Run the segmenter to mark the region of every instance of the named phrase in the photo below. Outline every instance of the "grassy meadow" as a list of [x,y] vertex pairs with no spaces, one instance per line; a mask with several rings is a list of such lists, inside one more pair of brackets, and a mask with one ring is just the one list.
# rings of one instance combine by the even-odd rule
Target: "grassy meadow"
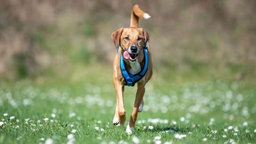
[[[165,144],[176,143],[223,143],[227,144],[232,143],[256,143],[256,106],[255,102],[256,88],[241,82],[231,82],[218,80],[195,82],[196,81],[176,82],[170,82],[154,77],[148,85],[146,89],[144,111],[139,114],[136,126],[135,131],[132,135],[125,134],[125,126],[116,127],[112,125],[115,103],[115,95],[111,80],[112,71],[111,67],[103,66],[86,66],[87,71],[82,76],[78,72],[73,76],[73,81],[69,78],[60,80],[52,79],[22,80],[14,82],[1,82],[0,97],[0,143],[32,143],[51,144],[66,143],[70,144],[75,143],[98,143],[102,144],[135,143],[161,143]],[[127,112],[127,119],[131,111],[134,99],[135,89],[127,87],[125,94],[125,105]]]
[[[81,0],[71,1],[33,0],[13,1],[0,0],[0,140],[0,144],[124,144],[128,143],[143,144],[185,144],[209,143],[232,144],[256,144],[256,85],[255,81],[256,73],[256,17],[255,13],[256,5],[255,0],[248,0],[244,3],[240,0],[210,1],[195,0],[191,1],[183,0],[143,0],[125,1],[115,0],[99,1]],[[115,92],[112,82],[112,61],[116,50],[111,39],[111,33],[121,27],[129,26],[131,8],[134,3],[138,4],[153,17],[148,20],[140,20],[140,26],[149,32],[150,36],[149,46],[153,54],[154,74],[152,79],[146,87],[144,110],[139,114],[133,135],[126,135],[125,130],[133,105],[136,88],[125,87],[125,105],[127,116],[125,126],[115,127],[112,123],[115,107]]]

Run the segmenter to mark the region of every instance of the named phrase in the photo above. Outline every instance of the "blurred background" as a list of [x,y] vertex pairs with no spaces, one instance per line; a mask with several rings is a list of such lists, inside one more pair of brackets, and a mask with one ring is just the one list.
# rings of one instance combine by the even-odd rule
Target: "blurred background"
[[112,63],[113,57],[116,51],[114,46],[110,37],[111,33],[120,27],[128,27],[130,22],[130,12],[133,4],[138,3],[142,9],[150,14],[152,18],[148,20],[140,20],[140,26],[145,28],[150,33],[150,46],[153,52],[154,72],[154,79],[161,79],[164,81],[180,81],[195,80],[199,81],[204,80],[221,79],[233,81],[247,81],[252,82],[256,75],[256,17],[255,13],[256,5],[256,0],[160,0],[156,1],[144,0],[129,0],[125,1],[117,0],[47,0],[0,0],[0,79],[9,81],[23,79],[47,79],[56,78],[74,81],[85,78],[97,71],[97,67],[101,67],[111,79],[112,73]]

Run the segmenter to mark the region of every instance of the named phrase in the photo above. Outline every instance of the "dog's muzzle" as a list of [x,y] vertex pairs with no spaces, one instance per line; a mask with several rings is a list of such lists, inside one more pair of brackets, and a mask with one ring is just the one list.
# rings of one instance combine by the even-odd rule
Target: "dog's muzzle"
[[137,53],[138,49],[138,47],[133,45],[129,48],[131,54],[132,53]]
[[128,58],[132,61],[135,61],[137,56],[138,56],[139,50],[139,48],[137,46],[133,45],[130,47],[129,46],[128,52],[130,56],[130,58]]

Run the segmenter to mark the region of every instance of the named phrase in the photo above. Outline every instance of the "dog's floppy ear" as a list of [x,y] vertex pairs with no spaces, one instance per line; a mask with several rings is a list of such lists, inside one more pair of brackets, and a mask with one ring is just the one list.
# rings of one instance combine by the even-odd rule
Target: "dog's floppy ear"
[[123,28],[120,28],[118,29],[112,33],[111,37],[113,42],[116,48],[119,44],[121,35],[123,31]]
[[149,34],[146,30],[142,29],[143,36],[144,36],[145,42],[146,44],[149,40]]

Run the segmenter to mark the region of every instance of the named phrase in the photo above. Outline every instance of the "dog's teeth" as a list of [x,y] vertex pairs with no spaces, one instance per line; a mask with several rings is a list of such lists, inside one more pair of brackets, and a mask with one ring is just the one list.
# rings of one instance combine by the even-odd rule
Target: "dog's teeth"
[[152,18],[151,17],[148,13],[144,13],[143,17],[146,19]]

